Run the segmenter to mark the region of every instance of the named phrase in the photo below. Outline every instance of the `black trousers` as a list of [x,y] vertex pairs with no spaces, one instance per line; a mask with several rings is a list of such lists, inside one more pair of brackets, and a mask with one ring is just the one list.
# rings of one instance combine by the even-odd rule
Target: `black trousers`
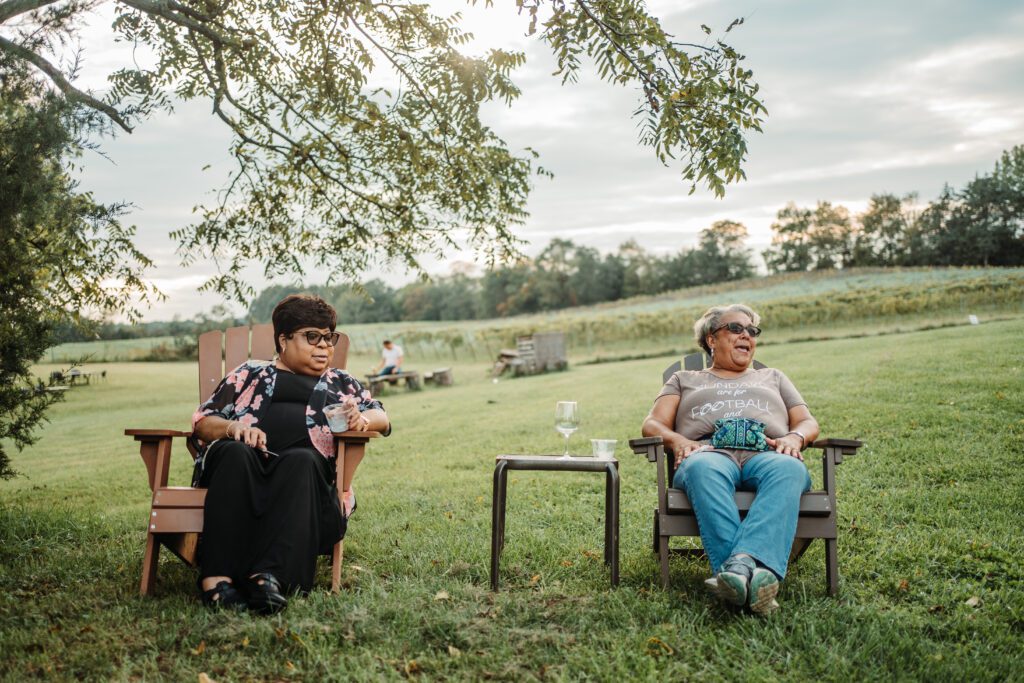
[[240,442],[223,440],[212,445],[206,455],[204,469],[199,485],[208,489],[205,506],[204,527],[199,550],[201,577],[227,576],[238,582],[255,573],[266,572],[277,577],[285,590],[307,592],[313,587],[317,555],[329,553],[334,544],[344,536],[346,521],[341,512],[334,483],[334,464],[310,446],[291,448],[269,458]]

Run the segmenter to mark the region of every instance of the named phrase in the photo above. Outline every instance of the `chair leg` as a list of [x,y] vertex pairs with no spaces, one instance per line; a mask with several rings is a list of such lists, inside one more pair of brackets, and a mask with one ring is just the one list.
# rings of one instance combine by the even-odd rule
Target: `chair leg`
[[662,587],[667,590],[670,584],[669,567],[669,554],[668,537],[663,536],[659,536],[658,543],[658,549],[660,564]]
[[154,534],[148,533],[142,565],[142,573],[140,585],[140,596],[146,596],[151,595],[155,587],[158,565],[160,545]]
[[659,551],[660,525],[659,520],[659,514],[657,509],[654,510],[653,533],[653,539],[652,552],[657,554]]
[[838,572],[837,539],[824,539],[825,545],[825,556],[826,570],[828,589],[828,594],[833,597],[838,595],[839,576]]
[[332,580],[331,593],[340,593],[341,572],[343,561],[343,554],[344,538],[334,545],[332,556]]
[[795,538],[792,546],[789,561],[790,564],[795,563],[804,553],[812,542],[814,539],[804,538]]

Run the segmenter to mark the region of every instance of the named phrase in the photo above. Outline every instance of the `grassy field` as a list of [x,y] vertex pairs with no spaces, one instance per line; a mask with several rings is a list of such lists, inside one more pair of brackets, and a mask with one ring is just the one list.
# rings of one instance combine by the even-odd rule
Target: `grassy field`
[[[649,539],[656,487],[652,465],[622,447],[637,432],[671,357],[575,367],[566,373],[489,383],[482,364],[455,366],[456,387],[383,397],[396,428],[392,437],[377,441],[358,475],[359,507],[349,533],[342,594],[329,595],[328,565],[322,562],[318,589],[275,618],[208,613],[196,601],[193,572],[165,557],[155,598],[136,596],[148,501],[143,465],[124,427],[185,427],[195,401],[193,364],[108,364],[108,382],[71,390],[36,446],[14,458],[23,477],[0,484],[0,679],[195,681],[201,672],[217,681],[268,680],[685,680],[1024,681],[1024,541],[1020,500],[1024,487],[1023,320],[873,337],[764,346],[758,359],[785,370],[806,397],[826,436],[859,437],[868,445],[839,467],[841,597],[826,598],[820,543],[793,567],[780,595],[781,610],[767,619],[732,614],[703,594],[706,566],[701,560],[673,560],[671,590],[661,590]],[[612,590],[601,557],[602,481],[593,475],[512,473],[501,592],[488,591],[490,483],[495,453],[556,452],[560,438],[551,427],[553,404],[558,399],[579,399],[584,423],[572,442],[577,450],[594,437],[618,438],[622,477],[622,586]],[[179,447],[171,480],[187,483],[190,458]]]

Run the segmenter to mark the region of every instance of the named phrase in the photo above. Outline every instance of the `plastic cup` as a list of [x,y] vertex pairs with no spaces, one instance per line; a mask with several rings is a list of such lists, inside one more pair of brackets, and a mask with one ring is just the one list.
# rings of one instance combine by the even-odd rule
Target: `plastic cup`
[[327,418],[330,429],[334,432],[343,432],[349,430],[347,418],[345,414],[344,408],[342,403],[336,403],[324,407],[324,413]]
[[593,456],[603,460],[609,460],[613,458],[615,449],[617,443],[617,439],[591,439]]

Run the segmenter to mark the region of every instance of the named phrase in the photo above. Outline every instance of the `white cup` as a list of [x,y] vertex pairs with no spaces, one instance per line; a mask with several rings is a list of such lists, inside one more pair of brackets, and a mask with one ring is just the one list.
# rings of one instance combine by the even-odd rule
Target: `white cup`
[[613,458],[615,449],[617,443],[617,439],[591,439],[593,456],[603,460],[609,460]]

